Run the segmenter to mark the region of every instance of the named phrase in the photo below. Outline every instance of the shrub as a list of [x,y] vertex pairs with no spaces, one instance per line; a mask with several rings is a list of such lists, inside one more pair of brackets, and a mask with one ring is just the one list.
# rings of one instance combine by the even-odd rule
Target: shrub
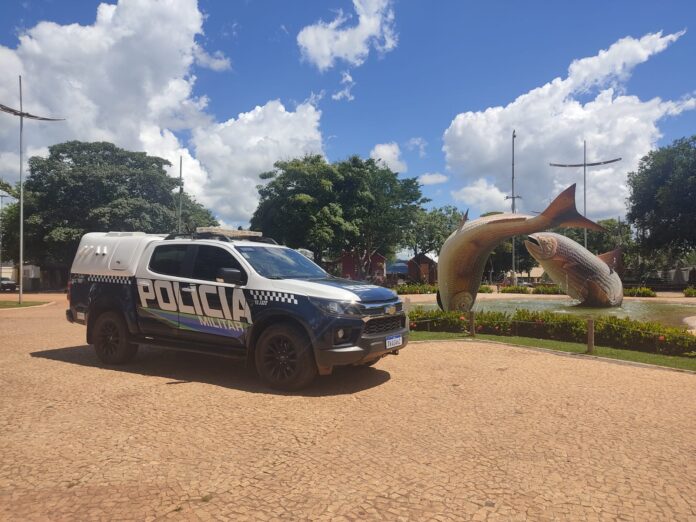
[[551,295],[566,294],[558,285],[541,285],[533,288],[532,291],[533,294],[542,294]]
[[395,287],[394,290],[399,294],[425,294],[436,293],[438,289],[437,285],[423,284],[403,284]]
[[645,287],[639,287],[635,288],[624,288],[624,296],[631,297],[656,297],[656,293],[652,289]]
[[478,290],[479,293],[493,293],[493,289],[491,286],[485,285],[481,285]]
[[520,286],[505,286],[500,288],[500,292],[503,293],[516,293],[527,294],[529,293],[529,289],[528,287]]
[[684,290],[684,296],[687,297],[696,297],[696,288],[692,287],[689,287]]
[[[658,323],[637,321],[630,319],[607,316],[599,318],[595,321],[595,341],[597,345],[654,353],[673,355],[689,355],[696,352],[696,337],[684,329],[664,326]],[[532,311],[524,309],[517,309],[514,314],[490,311],[477,312],[475,316],[475,328],[477,333],[508,336],[512,335],[572,342],[585,342],[587,337],[587,323],[583,318],[565,314],[558,314],[548,311]],[[418,308],[410,313],[411,329],[436,331],[463,332],[468,329],[468,314],[460,312],[447,312]]]

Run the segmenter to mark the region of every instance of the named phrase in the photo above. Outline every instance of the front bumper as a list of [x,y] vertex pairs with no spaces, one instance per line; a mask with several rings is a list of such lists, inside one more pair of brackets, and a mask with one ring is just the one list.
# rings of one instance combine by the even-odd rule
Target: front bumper
[[[385,333],[371,335],[362,335],[354,345],[335,347],[315,351],[319,369],[338,366],[359,364],[369,362],[388,354],[397,352],[405,347],[408,343],[408,337],[409,331],[407,327]],[[403,341],[400,346],[386,349],[386,338],[401,335]]]

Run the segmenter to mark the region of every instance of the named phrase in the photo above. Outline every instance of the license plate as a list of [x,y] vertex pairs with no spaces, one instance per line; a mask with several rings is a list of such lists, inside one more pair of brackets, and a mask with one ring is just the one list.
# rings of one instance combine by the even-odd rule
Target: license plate
[[403,340],[401,335],[394,335],[396,336],[391,336],[386,338],[386,349],[389,349],[397,347],[402,345],[403,344]]

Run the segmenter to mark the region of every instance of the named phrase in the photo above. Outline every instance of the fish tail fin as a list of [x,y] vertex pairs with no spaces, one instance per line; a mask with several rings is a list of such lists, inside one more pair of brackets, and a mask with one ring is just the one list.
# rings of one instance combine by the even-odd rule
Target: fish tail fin
[[547,208],[543,211],[541,215],[547,218],[551,223],[552,227],[558,226],[565,227],[577,227],[600,231],[605,231],[605,228],[581,215],[576,209],[575,200],[575,193],[576,185],[573,184],[556,197]]

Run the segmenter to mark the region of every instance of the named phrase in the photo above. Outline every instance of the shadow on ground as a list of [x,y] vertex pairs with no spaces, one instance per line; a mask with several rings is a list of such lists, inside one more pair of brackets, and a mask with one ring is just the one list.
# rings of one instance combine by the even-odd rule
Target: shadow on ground
[[372,367],[347,367],[335,368],[332,375],[318,377],[309,388],[291,393],[272,390],[261,383],[254,370],[246,367],[243,362],[208,355],[157,349],[152,347],[140,348],[136,359],[127,365],[107,366],[99,361],[90,345],[82,345],[34,352],[29,355],[34,357],[97,368],[102,368],[115,371],[168,378],[167,385],[177,385],[197,382],[255,393],[273,393],[283,395],[324,396],[350,394],[378,386],[390,380],[390,374],[386,371]]

